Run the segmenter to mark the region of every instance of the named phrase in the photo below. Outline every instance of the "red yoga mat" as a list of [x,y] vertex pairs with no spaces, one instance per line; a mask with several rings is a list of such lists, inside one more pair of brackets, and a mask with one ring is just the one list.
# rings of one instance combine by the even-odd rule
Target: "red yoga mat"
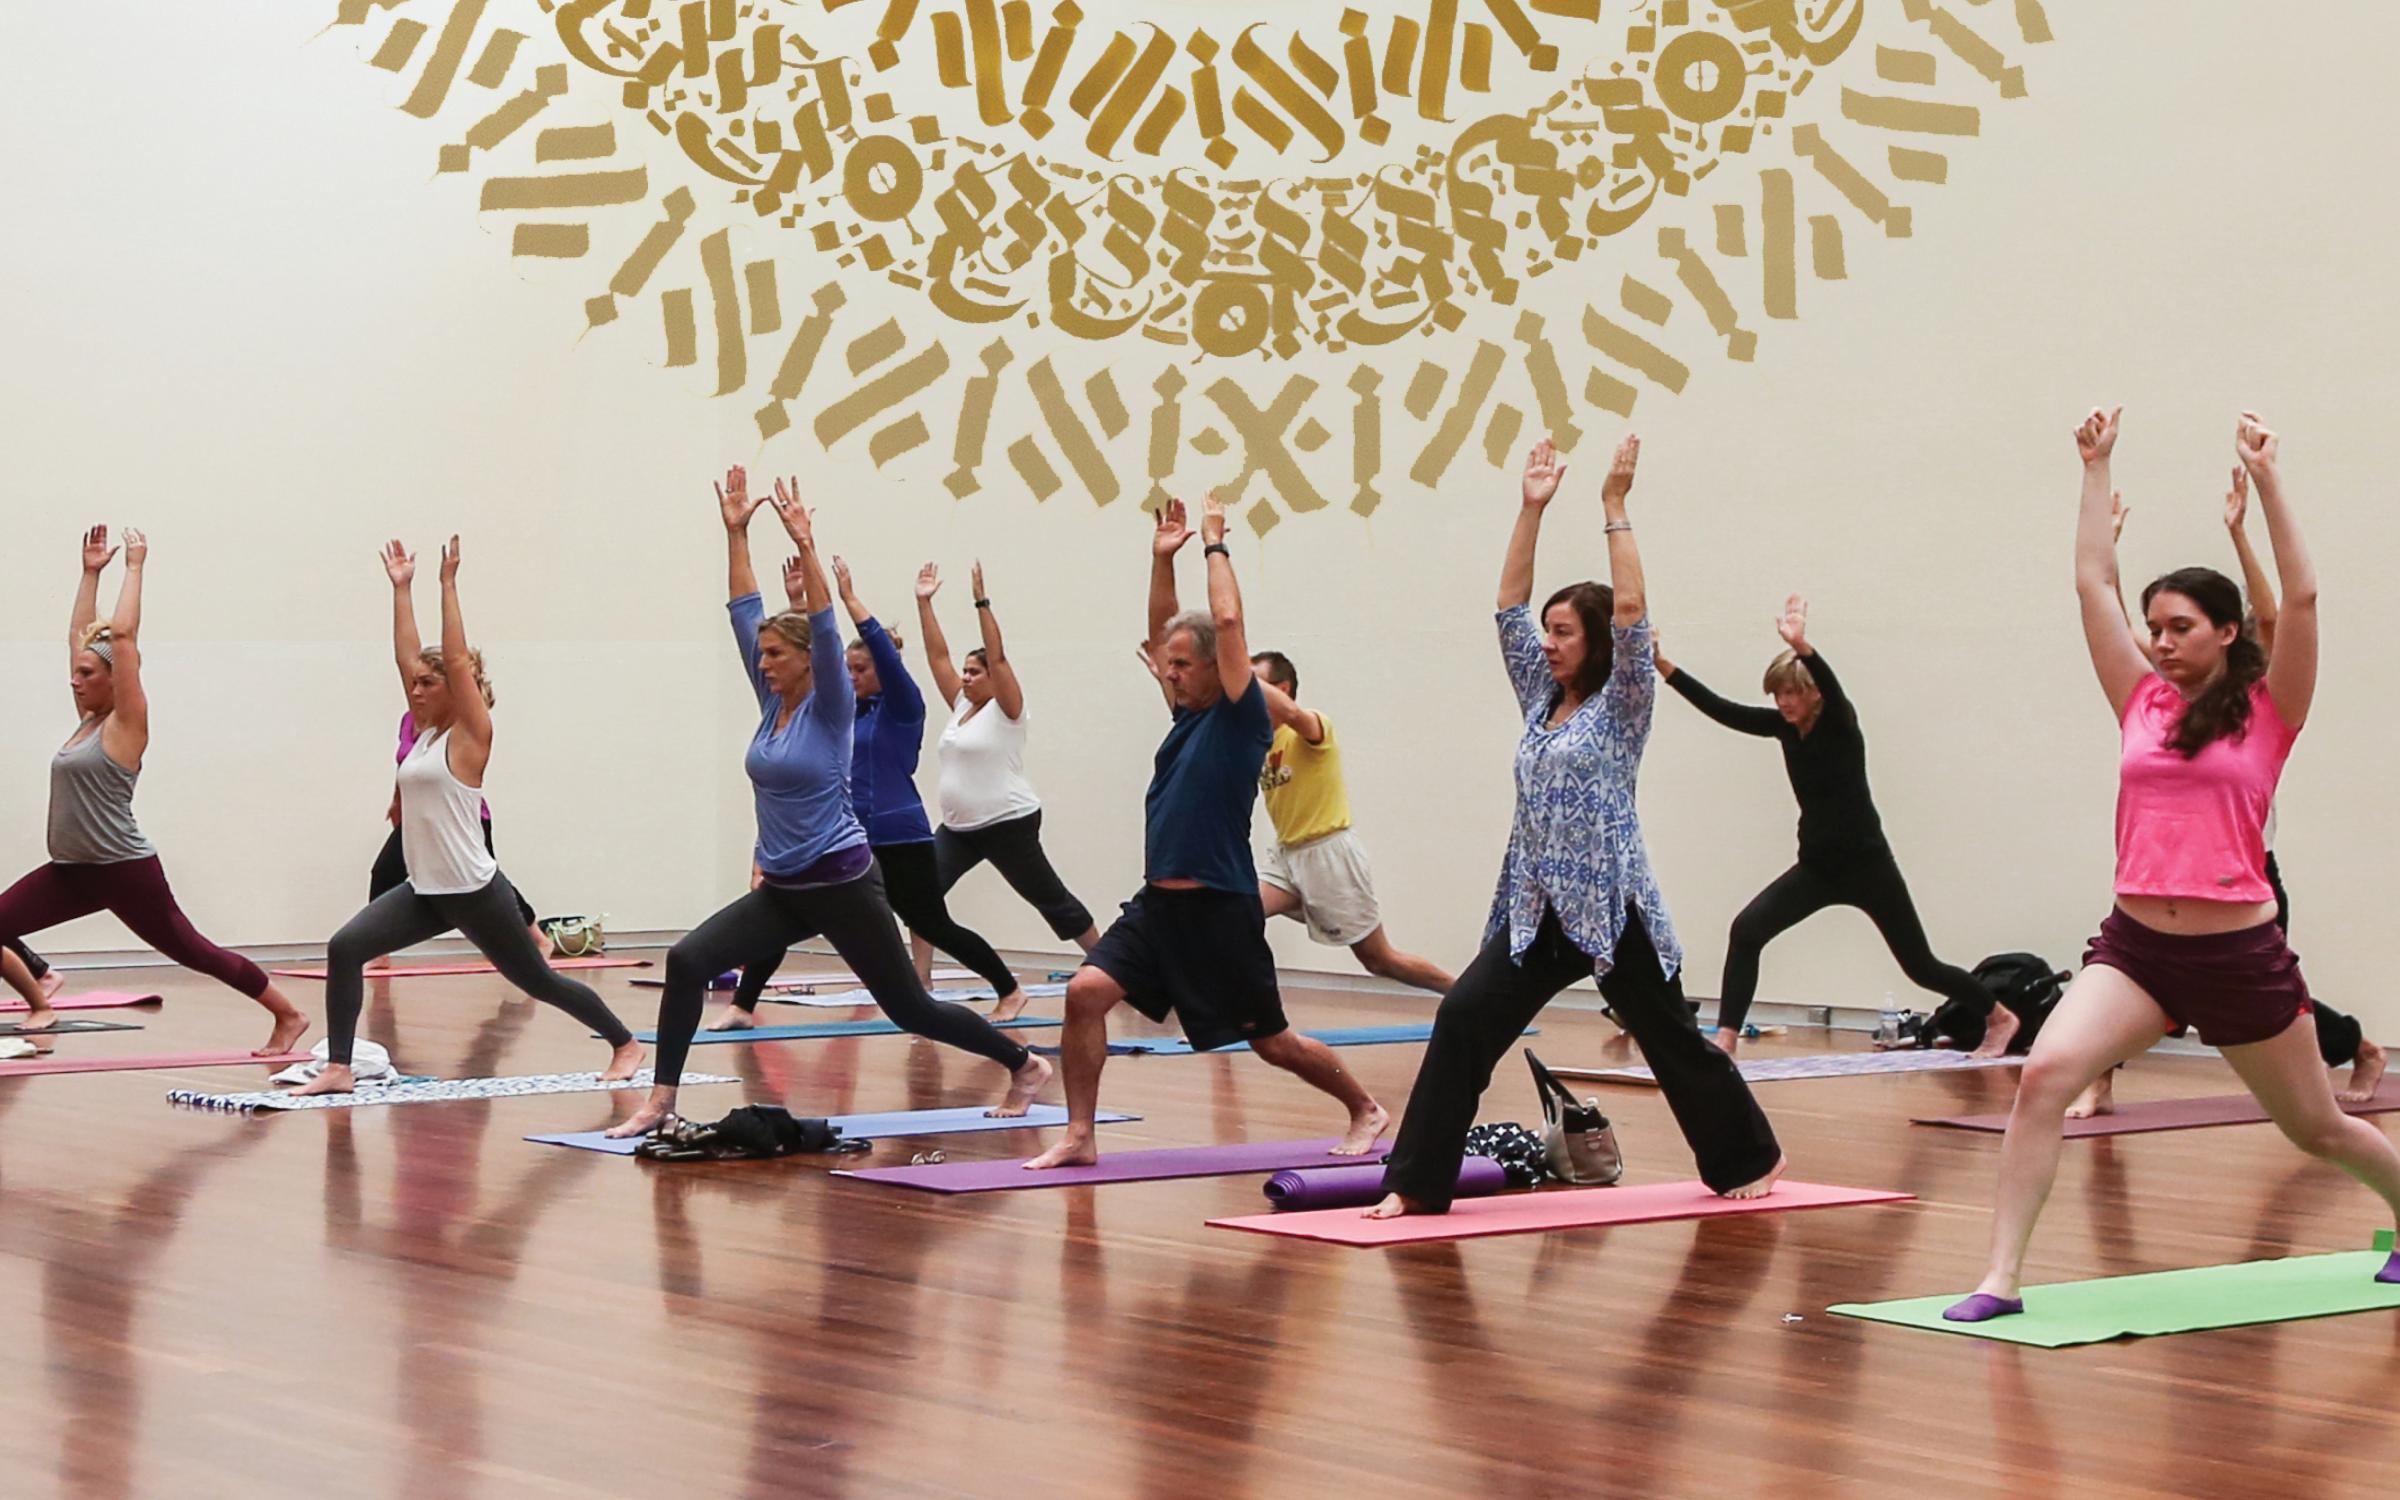
[[[384,978],[453,976],[497,973],[496,968],[487,962],[415,965],[368,971],[365,976],[369,981]],[[595,957],[553,958],[549,966],[557,970],[648,967],[652,961],[644,959]],[[269,971],[271,975],[323,981],[329,976],[324,967],[308,968],[277,968]]]
[[0,1078],[56,1074],[154,1070],[194,1067],[248,1065],[275,1067],[310,1060],[311,1054],[304,1051],[255,1056],[244,1050],[137,1056],[60,1058],[54,1057],[0,1060]]
[[1763,1199],[1728,1200],[1693,1181],[1625,1187],[1533,1191],[1457,1202],[1447,1214],[1369,1220],[1356,1208],[1259,1214],[1208,1220],[1210,1226],[1368,1247],[1622,1224],[1907,1201],[1914,1195],[1785,1180]]
[[[72,995],[60,995],[49,1001],[51,1008],[61,1010],[124,1007],[162,1003],[160,994],[106,991],[93,991]],[[19,1013],[28,1011],[29,1007],[21,998],[12,994],[0,1000],[0,1013]]]
[[[2064,1136],[2072,1139],[2217,1126],[2267,1123],[2271,1117],[2252,1095],[2239,1094],[2121,1104],[2110,1114],[2064,1121]],[[1963,1116],[1917,1118],[1915,1124],[1988,1133],[2005,1133],[2009,1118],[2006,1112]],[[2400,1111],[2400,1080],[2386,1079],[2369,1100],[2340,1104],[2345,1112],[2358,1115]]]

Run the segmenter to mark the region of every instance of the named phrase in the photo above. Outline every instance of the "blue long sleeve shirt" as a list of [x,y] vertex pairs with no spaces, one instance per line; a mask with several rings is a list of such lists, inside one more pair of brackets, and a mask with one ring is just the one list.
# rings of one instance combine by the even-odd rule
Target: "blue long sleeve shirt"
[[871,846],[928,842],[934,836],[915,781],[927,723],[926,701],[881,622],[871,617],[858,625],[858,636],[873,661],[881,689],[875,696],[857,700],[851,762],[852,809]]
[[782,702],[761,673],[757,637],[766,612],[756,592],[729,601],[729,615],[743,666],[762,709],[761,721],[745,757],[745,769],[753,785],[757,829],[756,859],[770,879],[795,877],[827,855],[866,842],[866,836],[851,807],[850,784],[854,696],[832,607],[811,614],[813,688],[779,732]]

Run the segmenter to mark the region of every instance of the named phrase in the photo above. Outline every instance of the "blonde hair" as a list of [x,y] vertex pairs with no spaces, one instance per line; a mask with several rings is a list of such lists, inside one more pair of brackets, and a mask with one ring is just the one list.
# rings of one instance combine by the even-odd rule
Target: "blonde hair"
[[113,670],[113,632],[108,622],[95,620],[83,627],[78,634],[76,648],[78,652],[91,651]]
[[1787,690],[1805,693],[1817,692],[1817,686],[1809,669],[1794,651],[1787,649],[1778,655],[1767,668],[1763,680],[1763,689],[1771,694]]
[[810,651],[813,638],[813,629],[809,618],[799,611],[786,610],[766,618],[759,626],[759,635],[773,634],[780,637],[804,655]]
[[[469,649],[467,656],[473,679],[487,708],[496,707],[496,697],[486,672],[483,656],[479,649]],[[446,660],[440,648],[425,648],[420,651],[420,664],[447,678]]]

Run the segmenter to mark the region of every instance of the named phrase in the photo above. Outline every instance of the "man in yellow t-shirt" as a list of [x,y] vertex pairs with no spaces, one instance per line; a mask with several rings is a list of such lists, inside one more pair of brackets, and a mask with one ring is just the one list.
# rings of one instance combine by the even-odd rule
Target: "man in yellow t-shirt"
[[1453,976],[1421,957],[1394,948],[1383,930],[1366,854],[1352,830],[1338,744],[1329,718],[1297,704],[1297,669],[1283,653],[1267,651],[1251,657],[1254,674],[1262,690],[1275,734],[1259,782],[1276,837],[1259,866],[1260,898],[1268,917],[1291,916],[1304,921],[1314,941],[1349,947],[1367,972],[1440,994],[1452,988]]

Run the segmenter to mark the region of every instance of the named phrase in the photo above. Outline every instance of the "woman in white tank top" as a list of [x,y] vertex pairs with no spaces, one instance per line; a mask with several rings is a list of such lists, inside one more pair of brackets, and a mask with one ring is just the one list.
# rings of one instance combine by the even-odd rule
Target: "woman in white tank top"
[[531,997],[553,1004],[608,1041],[612,1056],[599,1077],[605,1081],[633,1079],[644,1058],[643,1049],[592,989],[552,969],[520,918],[516,894],[484,841],[482,784],[492,748],[491,690],[478,652],[469,649],[456,582],[460,544],[454,535],[442,553],[442,630],[439,650],[421,648],[411,593],[415,558],[396,540],[386,545],[382,560],[394,590],[393,633],[395,659],[419,736],[397,771],[399,827],[409,879],[374,898],[327,945],[328,1064],[299,1093],[349,1092],[354,1086],[351,1061],[368,960],[455,929],[470,940],[506,979]]

